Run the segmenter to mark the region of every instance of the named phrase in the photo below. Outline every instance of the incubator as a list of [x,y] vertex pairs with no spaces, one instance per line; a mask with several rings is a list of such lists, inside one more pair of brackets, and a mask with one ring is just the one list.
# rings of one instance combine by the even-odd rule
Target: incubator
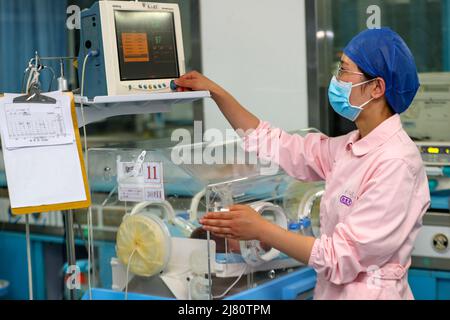
[[[207,144],[180,145],[167,141],[138,142],[116,147],[90,149],[88,167],[90,185],[93,193],[92,226],[94,241],[113,241],[116,249],[114,255],[95,260],[109,261],[111,271],[111,286],[102,287],[124,299],[137,298],[199,300],[243,298],[293,299],[299,297],[310,297],[315,284],[315,274],[313,270],[273,248],[257,241],[239,241],[218,238],[203,230],[198,221],[206,212],[227,212],[230,205],[241,204],[250,206],[268,220],[291,232],[296,232],[319,237],[319,206],[324,187],[324,183],[304,183],[293,179],[271,163],[262,163],[255,155],[244,152],[238,140],[223,143]],[[298,133],[305,135],[311,131],[306,130]]]

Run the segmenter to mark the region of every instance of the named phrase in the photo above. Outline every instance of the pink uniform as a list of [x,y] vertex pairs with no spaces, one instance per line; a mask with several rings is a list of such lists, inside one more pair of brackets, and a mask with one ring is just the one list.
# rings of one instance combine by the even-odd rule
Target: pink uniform
[[244,138],[245,148],[250,151],[257,151],[259,157],[277,162],[289,175],[303,181],[326,181],[326,190],[321,202],[320,222],[322,237],[315,241],[309,263],[316,271],[318,279],[315,291],[315,299],[414,299],[408,284],[407,272],[411,263],[411,255],[418,232],[422,225],[422,219],[430,204],[429,187],[422,160],[416,146],[403,129],[399,115],[395,115],[380,125],[367,136],[360,140],[359,130],[335,139],[321,134],[310,134],[304,138],[297,135],[290,135],[279,129],[272,128],[267,122],[261,122],[256,130]]

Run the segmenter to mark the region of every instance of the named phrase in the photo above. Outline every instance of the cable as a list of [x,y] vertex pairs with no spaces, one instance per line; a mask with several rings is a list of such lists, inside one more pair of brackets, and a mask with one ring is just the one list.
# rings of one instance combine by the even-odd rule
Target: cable
[[233,289],[236,285],[246,273],[249,268],[248,264],[247,266],[246,264],[243,270],[243,271],[235,281],[222,295],[212,297],[215,299],[221,299],[225,297],[229,292],[232,288]]
[[135,248],[131,254],[128,260],[127,270],[126,275],[126,279],[125,296],[125,300],[128,300],[128,290],[129,274],[129,270],[131,263],[131,261],[134,255],[137,250],[137,248]]
[[[90,231],[92,226],[92,211],[89,206],[87,216],[88,238],[88,283],[89,299],[92,300],[92,288],[91,273],[92,263],[91,254],[92,250],[91,243],[91,235]],[[83,135],[84,141],[85,163],[86,169],[88,172],[88,156],[87,151],[88,149],[86,131],[86,123],[84,113],[84,109],[83,100],[81,99],[80,105],[83,123]],[[87,54],[85,58],[83,64],[82,70],[81,91],[81,97],[83,97],[84,90],[84,86],[85,70],[87,62],[91,54]]]
[[43,66],[43,70],[48,69],[52,74],[52,79],[50,81],[48,92],[51,92],[54,80],[56,79],[56,74],[53,68],[49,66]]
[[89,299],[92,300],[92,281],[91,277],[92,261],[92,257],[93,253],[92,248],[92,242],[91,233],[90,231],[92,227],[92,212],[90,208],[88,208],[87,222],[88,234],[88,240],[87,238],[88,244],[88,281]]
[[[92,300],[92,284],[91,273],[92,263],[95,269],[94,250],[94,243],[92,228],[93,230],[92,221],[92,210],[91,205],[88,209],[88,214],[87,218],[88,230],[88,281],[89,299]],[[84,143],[85,161],[86,171],[89,172],[87,135],[86,126],[86,121],[84,113],[84,104],[82,98],[80,104],[82,118],[83,122],[83,133]],[[84,58],[82,70],[81,89],[80,95],[83,99],[84,92],[85,72],[87,63],[89,58],[98,55],[98,51],[91,51]],[[95,278],[93,273],[94,280]]]

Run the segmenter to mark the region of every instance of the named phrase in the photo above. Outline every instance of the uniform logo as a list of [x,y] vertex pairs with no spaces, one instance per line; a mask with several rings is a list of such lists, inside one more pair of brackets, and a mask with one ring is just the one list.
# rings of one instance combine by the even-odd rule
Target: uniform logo
[[340,197],[340,203],[341,203],[347,206],[348,207],[352,206],[353,202],[351,198],[348,197],[343,195],[343,196]]
[[339,202],[344,205],[348,207],[351,207],[353,204],[354,199],[357,199],[357,195],[356,194],[352,189],[351,187],[347,187],[345,190],[339,198]]

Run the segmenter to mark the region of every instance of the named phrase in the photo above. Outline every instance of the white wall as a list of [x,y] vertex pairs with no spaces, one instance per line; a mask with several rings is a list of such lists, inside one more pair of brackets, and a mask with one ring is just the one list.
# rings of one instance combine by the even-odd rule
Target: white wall
[[[203,73],[227,89],[245,106],[258,117],[286,130],[295,130],[307,127],[308,121],[307,95],[305,13],[304,0],[285,0],[281,1],[259,0],[200,0],[201,16],[201,32],[203,64]],[[213,102],[208,100],[205,104],[205,114],[206,128],[215,128],[224,129],[230,127]]]

